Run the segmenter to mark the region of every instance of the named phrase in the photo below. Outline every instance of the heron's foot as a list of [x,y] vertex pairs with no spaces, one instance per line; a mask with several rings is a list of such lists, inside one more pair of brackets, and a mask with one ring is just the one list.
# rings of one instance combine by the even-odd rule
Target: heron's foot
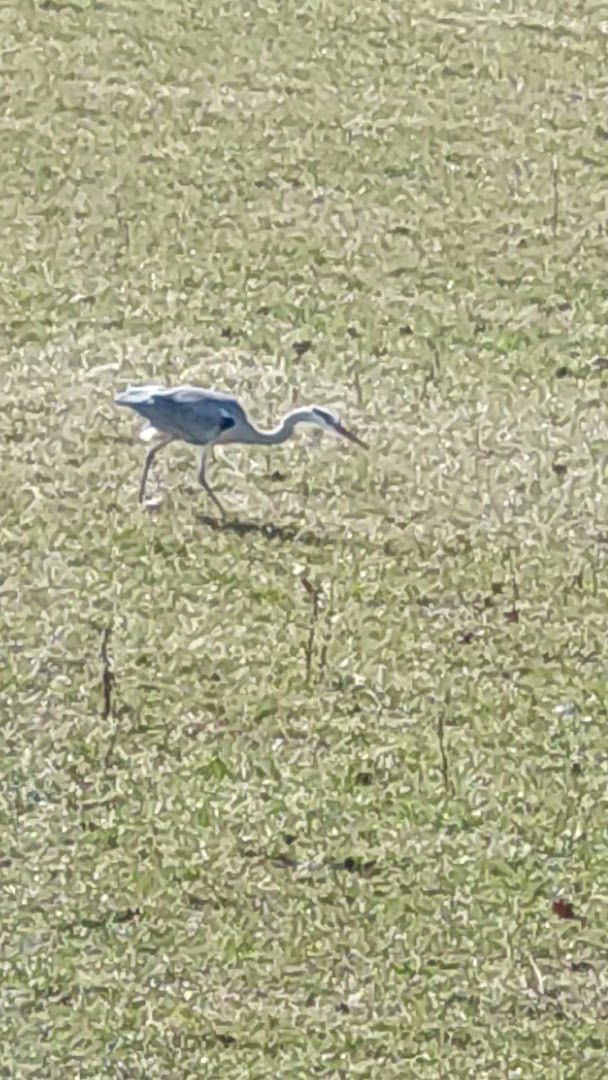
[[212,508],[209,515],[205,515],[209,524],[213,523],[214,527],[220,528],[227,524],[230,520],[229,516],[225,511],[214,508]]
[[222,520],[226,520],[227,517],[226,512],[221,502],[205,481],[203,478],[200,483],[202,487],[209,499],[218,512]]
[[211,506],[209,513],[204,515],[205,520],[211,525],[216,528],[220,528],[227,524],[230,520],[229,514],[221,507]]

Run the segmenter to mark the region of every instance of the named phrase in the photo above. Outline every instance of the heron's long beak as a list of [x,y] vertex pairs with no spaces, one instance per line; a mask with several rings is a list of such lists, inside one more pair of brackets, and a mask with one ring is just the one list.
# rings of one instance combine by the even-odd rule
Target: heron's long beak
[[338,434],[344,437],[365,449],[369,449],[369,445],[352,432],[347,429],[340,423],[335,423],[335,429]]

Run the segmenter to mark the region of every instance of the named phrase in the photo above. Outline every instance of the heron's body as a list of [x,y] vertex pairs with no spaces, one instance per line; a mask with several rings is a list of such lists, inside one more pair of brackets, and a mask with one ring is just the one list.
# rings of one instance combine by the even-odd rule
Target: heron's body
[[235,399],[227,395],[214,391],[203,390],[188,386],[169,389],[154,385],[128,389],[116,398],[116,404],[128,406],[146,419],[159,433],[170,434],[175,438],[203,447],[216,440],[221,431],[222,420],[231,421],[224,430],[235,425],[236,421],[246,419],[244,411]]
[[249,420],[244,409],[235,398],[217,391],[187,386],[168,389],[158,385],[151,384],[139,387],[131,387],[116,397],[116,404],[129,407],[149,421],[149,425],[142,434],[147,439],[159,437],[157,443],[148,451],[140,486],[140,502],[144,499],[147,477],[154,458],[161,447],[175,440],[180,440],[203,448],[199,478],[202,485],[223,515],[221,504],[210,488],[205,477],[205,458],[207,449],[212,445],[238,442],[253,444],[272,445],[284,442],[289,438],[298,422],[314,423],[338,433],[364,446],[362,441],[342,426],[336,416],[323,408],[312,406],[292,410],[275,429],[264,431],[256,428]]

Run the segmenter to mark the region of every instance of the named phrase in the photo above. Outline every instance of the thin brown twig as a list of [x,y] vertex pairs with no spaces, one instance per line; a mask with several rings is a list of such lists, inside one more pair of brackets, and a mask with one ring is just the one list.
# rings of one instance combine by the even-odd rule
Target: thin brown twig
[[319,602],[321,593],[321,589],[313,585],[307,577],[303,574],[301,581],[304,588],[311,600],[311,614],[308,637],[305,647],[306,677],[306,683],[309,684],[311,679],[315,642],[317,624],[319,612]]
[[359,360],[355,359],[353,366],[353,380],[357,404],[358,409],[363,407],[363,394],[360,376]]
[[552,216],[551,221],[553,238],[557,239],[559,219],[559,164],[557,155],[553,155],[551,163],[551,174],[553,198]]
[[327,662],[327,656],[333,628],[333,617],[334,613],[333,602],[333,587],[330,593],[330,600],[325,619],[325,625],[319,658],[318,669],[318,675],[320,679],[324,672]]
[[102,721],[108,720],[112,713],[112,692],[114,684],[114,676],[111,662],[108,651],[109,643],[112,631],[111,623],[103,629],[100,653],[102,664]]
[[438,382],[439,380],[441,369],[441,360],[438,346],[433,338],[429,338],[428,341],[429,347],[433,357],[432,366],[432,377],[433,381]]
[[445,741],[445,733],[444,714],[440,711],[437,721],[437,734],[441,760],[441,768],[444,786],[447,794],[451,793],[451,785],[449,773],[449,765]]
[[[102,721],[109,721],[113,714],[113,691],[115,684],[115,678],[109,652],[109,644],[112,632],[112,624],[110,623],[103,629],[100,653],[102,664]],[[116,720],[114,726],[105,758],[105,768],[109,767],[115,748],[118,732],[118,724]]]

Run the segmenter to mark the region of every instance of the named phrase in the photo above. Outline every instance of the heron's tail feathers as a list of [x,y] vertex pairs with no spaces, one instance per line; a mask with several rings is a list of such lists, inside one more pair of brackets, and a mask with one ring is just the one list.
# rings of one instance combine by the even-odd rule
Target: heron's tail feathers
[[156,438],[161,436],[161,432],[150,424],[146,424],[142,429],[140,433],[140,439],[145,442],[152,442]]

